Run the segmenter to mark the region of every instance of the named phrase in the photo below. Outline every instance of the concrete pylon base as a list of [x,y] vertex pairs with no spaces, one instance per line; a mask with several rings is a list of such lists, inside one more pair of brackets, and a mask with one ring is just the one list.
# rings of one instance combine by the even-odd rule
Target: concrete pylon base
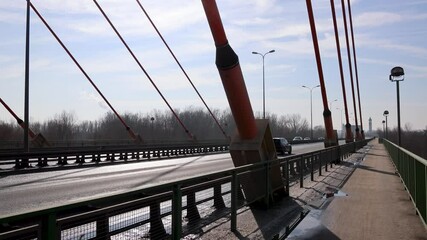
[[332,147],[332,146],[336,146],[340,145],[338,143],[338,137],[337,130],[333,130],[334,132],[334,138],[331,139],[325,138],[324,144],[325,148]]
[[[243,139],[237,134],[234,136],[230,144],[230,153],[235,167],[269,161],[277,158],[276,150],[274,144],[268,120],[263,120],[257,119],[256,123],[258,131],[256,138],[249,140]],[[280,166],[277,164],[272,164],[268,172],[268,179],[266,179],[267,175],[267,170],[259,170],[241,175],[239,178],[240,183],[242,186],[246,200],[251,202],[264,196],[268,204],[270,196],[276,195],[284,196],[284,185],[281,176]]]
[[46,146],[50,146],[50,144],[44,136],[40,133],[38,133],[31,141],[32,145],[39,148],[42,147]]

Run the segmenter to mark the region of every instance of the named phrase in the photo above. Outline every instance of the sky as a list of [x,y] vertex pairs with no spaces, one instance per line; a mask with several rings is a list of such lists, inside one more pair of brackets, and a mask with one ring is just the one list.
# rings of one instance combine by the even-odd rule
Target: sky
[[[253,55],[253,51],[264,53],[274,49],[275,52],[265,56],[265,82],[266,112],[279,115],[299,114],[310,122],[310,91],[302,86],[314,87],[319,83],[305,0],[216,0],[229,42],[238,56],[254,113],[258,117],[262,116],[262,59],[260,55]],[[373,131],[382,127],[384,109],[389,111],[388,126],[392,128],[397,126],[396,84],[389,81],[390,69],[399,65],[405,69],[404,81],[400,83],[401,115],[401,126],[414,130],[427,128],[427,0],[352,0],[351,5],[353,18],[363,124],[364,130],[368,132],[368,119],[372,117]],[[91,0],[41,0],[32,2],[91,78],[119,113],[149,113],[154,109],[167,110],[166,105]],[[31,14],[30,61],[30,121],[45,121],[64,111],[74,113],[78,121],[98,119],[110,110],[87,80],[32,10]],[[141,0],[142,4],[170,46],[210,108],[223,110],[229,107],[215,63],[215,46],[200,0]],[[190,107],[203,107],[202,103],[142,12],[135,0],[98,0],[99,3],[174,109],[184,109]],[[24,119],[25,33],[26,0],[0,0],[0,96],[20,117]],[[345,124],[344,105],[336,49],[330,4],[328,0],[315,0],[313,5],[328,100],[331,106],[334,128],[340,128],[341,121]],[[350,121],[354,125],[353,104],[341,4],[335,0]],[[323,125],[323,107],[319,87],[313,90],[313,126]],[[0,106],[0,120],[11,122],[13,117]],[[357,116],[360,123],[360,115],[357,108]]]

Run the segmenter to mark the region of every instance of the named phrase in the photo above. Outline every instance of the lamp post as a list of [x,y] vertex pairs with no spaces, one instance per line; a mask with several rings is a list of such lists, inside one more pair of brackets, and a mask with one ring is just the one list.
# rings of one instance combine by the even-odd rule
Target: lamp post
[[397,66],[393,68],[392,67],[391,72],[389,78],[390,81],[395,82],[396,82],[397,98],[397,107],[398,127],[398,145],[401,146],[401,132],[400,113],[400,101],[399,86],[399,82],[404,80],[404,71],[402,67],[398,66]]
[[385,128],[385,137],[387,140],[388,136],[388,123],[387,118],[389,114],[389,111],[387,110],[385,110],[383,114],[383,115],[385,118],[386,119],[385,122],[386,126],[385,124],[386,127]]
[[340,110],[340,125],[341,123],[340,128],[341,129],[340,131],[341,135],[340,133],[341,137],[343,137],[343,130],[342,115],[342,110],[344,109],[340,108],[335,108],[338,110]]
[[382,121],[383,127],[383,137],[386,138],[385,135],[385,120]]
[[152,137],[154,140],[154,130],[153,123],[155,119],[156,118],[152,117],[150,118],[151,124],[151,131]]
[[262,56],[263,68],[263,119],[265,119],[265,62],[264,60],[266,55],[270,53],[274,53],[276,51],[274,50],[270,50],[270,51],[263,54],[256,52],[252,52],[252,54],[257,54]]
[[311,122],[311,129],[310,127],[311,135],[311,139],[313,139],[313,119],[312,114],[313,116],[312,111],[312,90],[315,88],[320,87],[320,85],[315,86],[311,88],[308,87],[304,85],[301,87],[306,88],[310,90],[310,106]]

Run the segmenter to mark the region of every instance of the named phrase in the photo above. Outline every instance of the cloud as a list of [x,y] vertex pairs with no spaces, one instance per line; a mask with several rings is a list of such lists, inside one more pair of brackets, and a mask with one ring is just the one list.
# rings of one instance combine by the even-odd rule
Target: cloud
[[391,24],[402,21],[404,18],[400,15],[395,13],[385,12],[366,12],[356,16],[353,22],[354,22],[355,27],[377,27],[385,25]]
[[80,98],[83,100],[88,100],[96,103],[102,108],[108,110],[109,108],[108,106],[102,98],[102,97],[94,93],[90,93],[86,91],[82,91],[81,93],[80,91]]

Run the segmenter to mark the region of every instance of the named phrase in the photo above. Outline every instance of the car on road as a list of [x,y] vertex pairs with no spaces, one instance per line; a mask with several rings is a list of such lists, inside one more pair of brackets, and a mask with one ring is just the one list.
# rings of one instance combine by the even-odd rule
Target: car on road
[[303,141],[303,138],[301,136],[297,136],[293,138],[293,141]]
[[284,155],[286,151],[289,154],[293,153],[292,152],[292,147],[290,143],[284,138],[276,137],[278,138],[273,138],[274,144],[275,144],[276,152],[278,152],[280,154]]
[[308,141],[311,140],[310,137],[306,137],[305,136],[304,141]]

